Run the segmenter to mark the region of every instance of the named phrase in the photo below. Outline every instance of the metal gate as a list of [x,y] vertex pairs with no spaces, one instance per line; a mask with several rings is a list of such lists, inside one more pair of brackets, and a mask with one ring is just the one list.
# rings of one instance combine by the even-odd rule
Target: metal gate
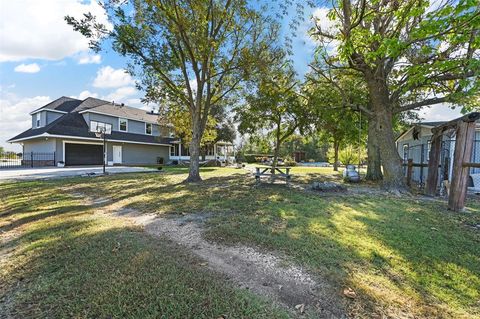
[[11,168],[33,167],[56,166],[56,157],[55,152],[49,153],[34,152],[22,153],[6,152],[2,152],[0,155],[0,169]]

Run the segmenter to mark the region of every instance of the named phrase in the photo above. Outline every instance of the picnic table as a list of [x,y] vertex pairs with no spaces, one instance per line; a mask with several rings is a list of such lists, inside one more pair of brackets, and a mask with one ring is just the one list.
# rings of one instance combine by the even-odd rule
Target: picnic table
[[262,167],[256,167],[256,171],[255,176],[257,186],[258,185],[262,176],[269,176],[272,181],[273,181],[277,178],[285,178],[287,186],[288,185],[289,185],[291,178],[290,171],[291,167],[280,167],[264,166]]

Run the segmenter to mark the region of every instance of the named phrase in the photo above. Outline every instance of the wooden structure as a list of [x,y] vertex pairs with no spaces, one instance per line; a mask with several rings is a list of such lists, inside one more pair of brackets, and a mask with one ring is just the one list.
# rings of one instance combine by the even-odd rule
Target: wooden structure
[[[289,186],[291,178],[290,171],[291,167],[278,168],[280,167],[272,167],[268,166],[266,167],[256,167],[256,171],[255,176],[257,186],[258,185],[262,176],[269,176],[273,182],[275,178],[285,178],[287,186],[288,184]],[[278,172],[278,174],[275,173]]]
[[450,189],[448,203],[448,209],[455,211],[461,211],[464,209],[467,191],[467,186],[470,167],[479,167],[480,165],[470,162],[473,148],[473,144],[475,136],[476,121],[480,119],[480,112],[473,112],[457,119],[451,121],[432,129],[433,135],[431,141],[431,148],[429,157],[427,182],[425,192],[428,196],[435,196],[438,183],[438,169],[440,161],[442,137],[445,132],[455,130],[456,134],[454,157],[453,161],[452,178],[450,185]]
[[306,153],[303,151],[294,151],[292,155],[293,159],[298,163],[306,160]]
[[416,167],[424,168],[428,167],[428,164],[422,163],[415,163],[414,164],[413,159],[408,159],[407,162],[408,163],[403,165],[405,166],[406,164],[407,168],[407,174],[406,179],[407,186],[411,186],[413,172],[413,168]]

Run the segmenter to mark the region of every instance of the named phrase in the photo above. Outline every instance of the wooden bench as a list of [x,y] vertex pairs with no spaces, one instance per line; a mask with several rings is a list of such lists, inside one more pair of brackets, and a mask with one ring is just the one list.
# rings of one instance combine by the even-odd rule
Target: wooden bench
[[290,172],[291,167],[285,167],[281,168],[277,167],[273,168],[274,167],[256,167],[256,171],[255,176],[257,186],[258,185],[262,176],[269,176],[272,181],[272,182],[277,178],[285,178],[287,186],[288,185],[290,184],[291,177]]

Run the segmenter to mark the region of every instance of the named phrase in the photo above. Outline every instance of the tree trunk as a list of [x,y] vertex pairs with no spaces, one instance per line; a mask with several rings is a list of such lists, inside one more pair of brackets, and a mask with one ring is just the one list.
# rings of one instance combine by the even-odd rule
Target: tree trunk
[[275,140],[275,145],[274,156],[272,164],[272,169],[271,173],[274,174],[275,172],[275,168],[276,168],[278,163],[278,159],[280,148],[280,133],[281,128],[279,123],[277,126],[277,128]]
[[197,182],[202,180],[199,173],[199,164],[200,148],[201,134],[200,123],[200,119],[194,119],[192,125],[192,138],[189,149],[190,153],[190,157],[189,174],[185,182]]
[[367,155],[367,167],[366,180],[373,181],[379,181],[383,179],[383,175],[381,169],[381,162],[380,151],[377,134],[376,127],[376,119],[373,117],[368,120],[368,132]]
[[372,105],[376,118],[376,127],[381,159],[383,166],[383,185],[386,190],[397,192],[406,192],[408,191],[405,183],[402,162],[396,147],[393,128],[393,107],[389,98],[389,90],[385,78],[375,72],[374,74],[366,74],[366,78]]
[[335,138],[334,140],[334,160],[333,169],[334,171],[338,171],[339,153],[339,143]]

